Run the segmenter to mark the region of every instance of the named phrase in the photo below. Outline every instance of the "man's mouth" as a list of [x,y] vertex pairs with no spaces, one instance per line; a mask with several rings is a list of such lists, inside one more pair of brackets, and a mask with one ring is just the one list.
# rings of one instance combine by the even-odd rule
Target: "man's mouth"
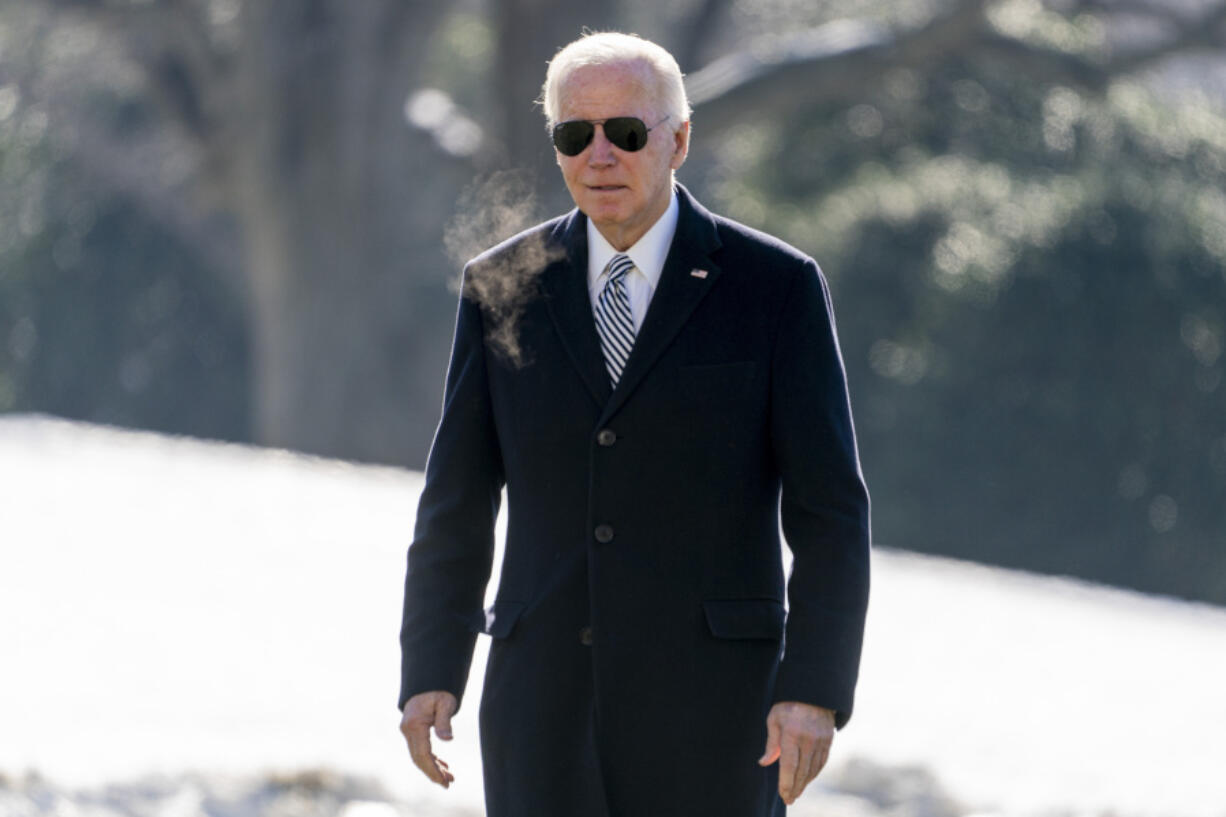
[[610,192],[625,189],[625,185],[589,185],[589,189],[600,192]]

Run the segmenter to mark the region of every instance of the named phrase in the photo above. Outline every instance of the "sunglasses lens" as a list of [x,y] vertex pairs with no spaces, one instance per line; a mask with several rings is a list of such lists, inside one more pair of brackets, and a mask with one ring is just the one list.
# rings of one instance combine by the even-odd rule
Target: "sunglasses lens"
[[607,120],[603,125],[606,136],[616,147],[629,152],[635,152],[643,148],[646,144],[648,132],[644,122],[637,118],[631,117],[618,117]]
[[[634,117],[616,117],[603,121],[603,127],[606,138],[616,147],[626,152],[635,152],[642,149],[646,144],[649,130],[643,121]],[[580,120],[557,123],[552,132],[554,145],[561,154],[568,156],[577,156],[589,145],[594,137],[595,125],[591,122]]]
[[592,123],[585,121],[570,121],[557,124],[553,130],[553,143],[560,153],[567,156],[575,156],[582,152],[593,139],[595,127]]

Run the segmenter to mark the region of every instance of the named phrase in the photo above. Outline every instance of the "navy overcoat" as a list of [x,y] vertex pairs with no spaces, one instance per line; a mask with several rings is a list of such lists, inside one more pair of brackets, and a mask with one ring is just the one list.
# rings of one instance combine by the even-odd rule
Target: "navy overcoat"
[[[587,285],[586,221],[579,211],[536,226],[467,264],[441,419],[431,451],[408,560],[403,625],[401,706],[419,691],[448,690],[461,700],[477,633],[492,637],[479,715],[488,817],[777,817],[785,810],[776,793],[777,763],[764,771],[756,762],[766,743],[765,717],[773,701],[803,701],[836,710],[840,727],[851,715],[869,590],[869,516],[827,286],[814,260],[773,238],[708,212],[679,186],[680,222],[657,288],[617,388],[611,388],[596,333]],[[504,485],[508,504],[507,541],[495,602],[481,609],[493,556],[493,527]],[[784,581],[780,529],[794,557],[791,575]]]

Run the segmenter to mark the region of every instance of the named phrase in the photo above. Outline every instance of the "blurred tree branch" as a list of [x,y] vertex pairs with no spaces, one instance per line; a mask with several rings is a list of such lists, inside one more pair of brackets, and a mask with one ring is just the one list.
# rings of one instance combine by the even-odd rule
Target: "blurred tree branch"
[[1153,20],[1166,22],[1172,34],[1154,45],[1129,50],[1100,59],[1039,44],[998,32],[987,17],[988,3],[983,0],[959,0],[929,22],[914,29],[899,31],[866,21],[839,20],[808,31],[762,40],[743,52],[724,56],[689,76],[687,85],[705,131],[715,132],[744,120],[746,111],[786,114],[800,98],[809,102],[862,97],[891,69],[902,67],[920,69],[950,54],[981,55],[1007,62],[1037,80],[1070,84],[1099,93],[1116,78],[1129,75],[1179,53],[1226,48],[1226,2],[1218,2],[1193,19],[1164,4],[1107,0],[1083,0],[1075,6],[1080,13],[1092,13],[1109,25],[1117,15],[1143,13]]
[[1108,61],[1105,71],[1110,75],[1120,75],[1127,74],[1156,63],[1174,54],[1196,50],[1212,49],[1220,51],[1226,47],[1226,2],[1219,2],[1194,19],[1185,19],[1174,9],[1167,10],[1165,15],[1155,12],[1152,19],[1161,19],[1170,23],[1174,33],[1167,41],[1155,46],[1120,55]]
[[919,28],[899,33],[882,24],[842,19],[798,34],[774,37],[752,44],[747,51],[719,58],[689,77],[688,87],[694,107],[701,112],[703,130],[718,131],[744,119],[747,110],[783,113],[793,108],[799,98],[808,101],[859,96],[887,70],[900,65],[919,66],[939,56],[960,49],[988,29],[985,13],[985,0],[958,0],[950,9]]
[[1182,19],[1183,16],[1179,8],[1172,8],[1169,2],[1153,2],[1153,0],[1076,0],[1069,6],[1068,13],[1075,15],[1089,13],[1099,15],[1107,14],[1118,15],[1131,15],[1151,18],[1161,21],[1169,21],[1173,18]]
[[205,141],[213,124],[215,111],[212,98],[218,95],[216,90],[226,87],[227,59],[212,43],[202,4],[185,0],[154,0],[150,2],[120,2],[116,0],[45,0],[51,8],[84,17],[113,36],[143,69],[146,77],[165,108],[189,134]]

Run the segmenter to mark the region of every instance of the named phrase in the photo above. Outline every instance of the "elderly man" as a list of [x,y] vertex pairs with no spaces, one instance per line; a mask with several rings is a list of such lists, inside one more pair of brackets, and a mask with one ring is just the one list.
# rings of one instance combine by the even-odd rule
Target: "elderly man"
[[[563,177],[577,209],[493,248],[467,265],[445,395],[409,555],[402,634],[402,728],[414,761],[430,779],[447,787],[454,778],[431,748],[430,732],[447,741],[466,681],[477,632],[492,637],[479,714],[487,809],[490,817],[762,817],[782,814],[825,764],[834,733],[851,715],[868,591],[868,499],[858,462],[845,381],[826,284],[814,261],[780,241],[708,212],[673,180],[690,144],[689,108],[678,64],[665,50],[636,36],[588,35],[560,51],[548,68],[543,101]],[[509,507],[507,542],[495,602],[481,611],[493,555],[493,527],[504,485]],[[793,555],[792,572],[784,583],[780,528]]]

